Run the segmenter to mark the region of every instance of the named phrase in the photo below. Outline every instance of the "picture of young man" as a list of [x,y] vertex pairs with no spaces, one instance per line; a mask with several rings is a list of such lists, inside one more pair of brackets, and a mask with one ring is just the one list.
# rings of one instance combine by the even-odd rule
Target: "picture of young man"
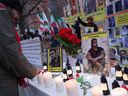
[[55,49],[50,49],[50,67],[60,67],[60,57],[58,52],[61,52]]
[[102,70],[105,66],[105,54],[106,56],[104,49],[102,47],[98,47],[97,39],[93,38],[91,41],[91,48],[89,49],[87,54],[86,57],[88,61],[89,66],[92,70],[95,69],[94,71],[96,71],[94,73],[100,70],[101,69]]

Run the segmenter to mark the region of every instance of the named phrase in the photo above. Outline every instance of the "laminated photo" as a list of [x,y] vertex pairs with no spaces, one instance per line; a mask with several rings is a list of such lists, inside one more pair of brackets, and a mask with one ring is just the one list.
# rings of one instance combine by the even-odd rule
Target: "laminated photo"
[[[95,33],[92,33],[82,36],[82,51],[84,55],[83,59],[84,65],[88,66],[85,72],[101,74],[105,74],[106,75],[104,72],[104,68],[105,70],[109,65],[108,61],[109,61],[108,57],[109,59],[109,49],[108,44],[109,44],[108,40],[108,36],[107,32],[99,32]],[[108,70],[107,71],[108,73]]]

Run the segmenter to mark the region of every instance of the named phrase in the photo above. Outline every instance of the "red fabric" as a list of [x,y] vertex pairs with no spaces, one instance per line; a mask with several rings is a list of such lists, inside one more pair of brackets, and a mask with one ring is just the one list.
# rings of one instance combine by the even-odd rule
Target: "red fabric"
[[5,8],[6,6],[4,4],[0,3],[0,8]]
[[127,86],[123,84],[122,87],[123,88],[127,90],[128,92],[128,87]]
[[23,87],[24,88],[29,86],[29,82],[27,78],[25,81],[25,78],[19,78],[18,81],[19,86]]
[[18,50],[19,53],[22,53],[22,50],[20,42],[20,37],[17,31],[15,34],[16,40],[20,46],[20,48]]
[[76,73],[76,76],[77,78],[80,77],[79,73]]

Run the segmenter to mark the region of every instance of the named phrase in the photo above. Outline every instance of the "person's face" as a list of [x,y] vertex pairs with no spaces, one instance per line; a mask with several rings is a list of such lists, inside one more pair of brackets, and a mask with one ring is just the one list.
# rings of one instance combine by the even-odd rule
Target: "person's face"
[[97,48],[97,40],[94,40],[92,44],[93,48]]
[[110,49],[110,52],[111,56],[114,56],[115,54],[113,49]]
[[125,28],[124,26],[123,31],[127,32],[128,30],[126,26]]
[[12,17],[13,21],[15,21],[19,20],[20,16],[20,14],[17,10],[13,9],[12,10],[13,16]]
[[55,51],[51,51],[50,54],[50,55],[53,59],[56,55]]
[[91,20],[87,19],[87,22],[89,23],[93,22]]
[[126,56],[126,52],[122,51],[120,54],[122,55],[120,56]]

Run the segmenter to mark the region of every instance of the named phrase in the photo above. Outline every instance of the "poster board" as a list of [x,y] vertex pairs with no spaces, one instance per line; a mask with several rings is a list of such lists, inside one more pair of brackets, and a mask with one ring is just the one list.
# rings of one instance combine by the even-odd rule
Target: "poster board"
[[[95,32],[97,33],[93,33],[87,34],[82,36],[82,51],[84,55],[83,58],[84,65],[85,63],[88,67],[87,71],[88,73],[91,69],[91,73],[98,73],[102,74],[104,69],[107,67],[107,69],[106,73],[108,73],[109,69],[108,71],[109,67],[108,69],[109,65],[109,49],[108,45],[109,43],[108,36],[107,32]],[[97,58],[99,58],[99,55],[100,57],[102,53],[103,57],[102,59],[97,59],[95,62],[95,63],[91,60],[89,59],[91,55],[91,58],[93,58],[93,60]],[[97,44],[96,49],[97,51],[92,50],[92,45],[94,46],[94,41],[96,41],[95,43],[97,43],[96,46]],[[95,67],[95,71],[94,69]]]
[[63,57],[62,52],[62,48],[60,47],[54,47],[56,48],[52,48],[48,49],[48,71],[55,72],[62,72],[63,68],[63,62],[62,57],[63,59],[62,55]]
[[24,54],[27,59],[31,64],[39,66],[42,66],[42,51],[41,42],[39,38],[35,38],[33,39],[21,41],[21,45],[23,54]]

